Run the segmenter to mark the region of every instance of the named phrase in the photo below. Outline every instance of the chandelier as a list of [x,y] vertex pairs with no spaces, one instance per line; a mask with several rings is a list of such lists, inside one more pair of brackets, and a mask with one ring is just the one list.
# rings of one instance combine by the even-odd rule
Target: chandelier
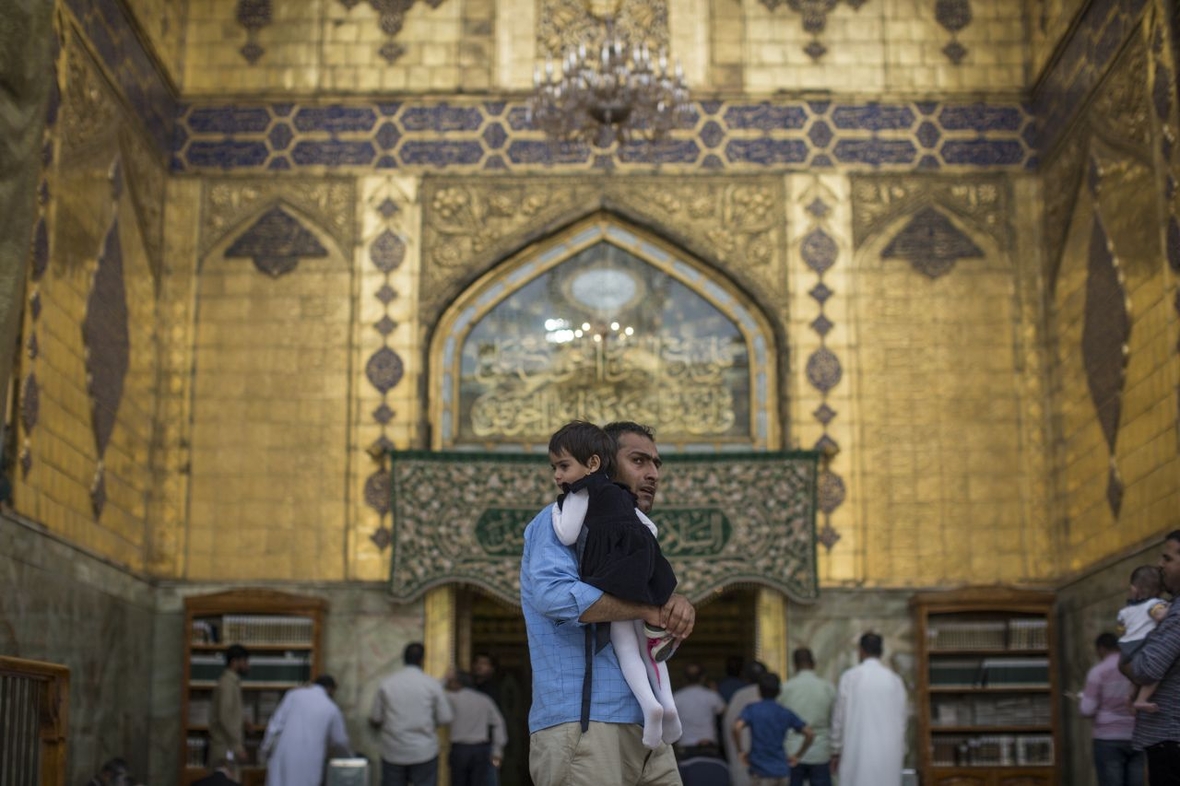
[[690,118],[689,93],[682,68],[678,61],[670,71],[666,52],[662,50],[653,58],[646,43],[632,46],[626,35],[616,32],[613,15],[606,15],[603,20],[605,31],[600,51],[590,51],[584,42],[566,51],[558,71],[551,57],[547,57],[543,71],[539,66],[534,68],[534,89],[528,103],[529,119],[534,128],[541,128],[552,141],[582,141],[599,148],[609,148],[614,141],[621,145],[634,140],[657,141]]

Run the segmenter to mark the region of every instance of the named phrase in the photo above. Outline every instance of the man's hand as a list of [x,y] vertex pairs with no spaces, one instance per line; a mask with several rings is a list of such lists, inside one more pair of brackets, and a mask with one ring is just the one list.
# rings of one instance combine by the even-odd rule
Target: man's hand
[[502,757],[500,756],[491,756],[491,762],[494,767],[498,769],[501,767]]
[[830,769],[832,774],[837,774],[841,757],[839,753],[831,754],[830,763]]
[[661,609],[660,616],[660,626],[666,629],[669,634],[679,639],[685,639],[691,634],[695,624],[695,609],[685,596],[678,594],[673,594]]
[[739,752],[739,758],[740,762],[744,765],[749,766],[749,753],[745,751]]
[[788,764],[790,768],[794,768],[798,766],[799,762],[799,756],[788,756]]

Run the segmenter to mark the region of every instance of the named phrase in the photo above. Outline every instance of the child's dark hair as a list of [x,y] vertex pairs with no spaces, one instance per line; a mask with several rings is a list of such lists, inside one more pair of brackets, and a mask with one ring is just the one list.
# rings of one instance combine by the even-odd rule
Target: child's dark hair
[[777,698],[780,692],[781,684],[779,676],[773,672],[767,672],[760,676],[757,681],[760,697],[764,699],[772,699]]
[[618,446],[600,427],[587,421],[575,420],[566,424],[553,434],[549,442],[548,450],[550,454],[558,455],[564,452],[568,454],[582,465],[587,465],[593,455],[597,455],[601,463],[600,470],[610,477],[614,475],[615,455]]
[[1163,589],[1161,572],[1157,566],[1151,565],[1143,565],[1136,568],[1131,574],[1130,583],[1147,598],[1158,596]]

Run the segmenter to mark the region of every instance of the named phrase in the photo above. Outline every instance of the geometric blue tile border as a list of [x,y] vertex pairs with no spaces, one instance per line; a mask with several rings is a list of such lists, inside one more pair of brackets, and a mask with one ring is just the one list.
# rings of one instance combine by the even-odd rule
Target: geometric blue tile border
[[172,147],[172,169],[177,172],[314,169],[335,171],[384,169],[533,171],[558,166],[569,169],[668,167],[677,170],[741,171],[775,169],[901,170],[957,168],[1030,170],[1036,163],[1036,131],[1030,107],[1021,103],[867,102],[804,101],[726,102],[714,101],[695,103],[689,120],[661,145],[628,145],[612,157],[582,144],[551,145],[529,125],[523,103],[503,101],[467,102],[423,99],[393,103],[354,101],[324,105],[292,103],[194,104],[179,107]]

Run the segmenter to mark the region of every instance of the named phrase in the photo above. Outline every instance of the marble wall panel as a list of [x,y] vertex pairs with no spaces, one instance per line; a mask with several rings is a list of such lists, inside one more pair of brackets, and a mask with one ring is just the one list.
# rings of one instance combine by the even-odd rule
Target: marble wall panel
[[69,783],[82,783],[95,774],[102,762],[116,755],[124,756],[141,779],[150,771],[147,741],[156,734],[148,715],[158,660],[154,654],[155,616],[154,590],[145,580],[46,533],[45,529],[10,514],[0,514],[0,654],[63,664],[70,668],[68,762]]

